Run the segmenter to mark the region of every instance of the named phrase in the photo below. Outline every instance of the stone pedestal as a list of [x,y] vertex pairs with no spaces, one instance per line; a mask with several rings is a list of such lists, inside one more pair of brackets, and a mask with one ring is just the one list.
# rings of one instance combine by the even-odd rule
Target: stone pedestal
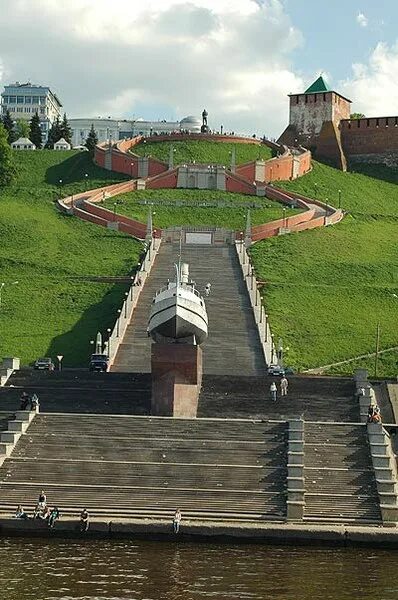
[[187,344],[163,344],[153,343],[151,354],[152,384],[151,415],[161,416],[193,418],[197,416],[198,401],[202,380],[202,352],[201,347]]

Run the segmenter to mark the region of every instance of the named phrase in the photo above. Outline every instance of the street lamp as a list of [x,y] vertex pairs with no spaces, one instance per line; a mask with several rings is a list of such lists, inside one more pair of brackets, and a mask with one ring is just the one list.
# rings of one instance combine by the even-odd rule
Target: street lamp
[[125,294],[124,310],[125,308],[124,313],[124,318],[127,319],[127,308],[128,296],[128,292],[125,292],[124,296]]
[[88,177],[88,173],[85,173],[85,191],[87,191],[88,183],[87,185]]
[[111,341],[110,337],[111,329],[109,328],[107,328],[108,336],[108,340],[107,349],[108,359],[110,356],[110,350]]
[[116,210],[117,204],[115,201],[114,205],[113,216],[113,221],[116,221]]
[[118,338],[119,336],[119,325],[121,313],[121,309],[118,309],[117,311],[118,315],[117,322],[116,320],[117,328],[117,332],[116,334]]
[[132,161],[130,165],[131,169],[131,176],[132,180],[134,178],[133,175],[133,170],[134,164]]
[[338,193],[338,208],[341,209],[341,198],[342,192],[339,188]]
[[286,207],[283,207],[282,210],[283,218],[282,216],[283,220],[283,229],[285,229],[286,225]]
[[6,284],[6,282],[2,282],[0,285],[0,309],[2,305],[2,294],[3,288],[7,285],[15,285],[19,283],[18,281],[14,281],[9,284]]
[[61,193],[63,181],[62,179],[59,179],[59,196],[61,199]]

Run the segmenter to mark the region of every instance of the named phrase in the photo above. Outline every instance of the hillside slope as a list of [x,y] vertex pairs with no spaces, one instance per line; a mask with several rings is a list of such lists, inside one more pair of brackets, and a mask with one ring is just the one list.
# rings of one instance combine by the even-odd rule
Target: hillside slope
[[59,193],[66,194],[114,181],[114,175],[92,165],[87,153],[42,151],[33,153],[16,153],[17,179],[13,184],[0,190],[0,281],[5,283],[2,292],[0,311],[0,356],[19,356],[25,365],[41,355],[63,354],[65,366],[74,366],[86,361],[90,350],[90,341],[98,330],[105,331],[113,322],[125,288],[120,285],[84,282],[86,276],[127,274],[137,263],[141,245],[131,238],[60,214],[55,208],[53,201]]
[[[282,337],[285,346],[289,347],[287,362],[298,368],[308,368],[344,360],[369,352],[374,352],[377,323],[381,325],[381,349],[398,345],[398,299],[394,294],[398,295],[398,189],[395,184],[355,173],[343,173],[330,167],[316,163],[311,174],[293,182],[282,182],[279,186],[338,205],[338,190],[341,190],[342,206],[350,212],[341,223],[329,228],[303,232],[261,242],[252,247],[252,255],[259,279],[267,282],[262,291],[276,338]],[[395,376],[397,371],[398,352],[384,354],[380,374]],[[352,365],[343,365],[332,370],[339,373],[352,372]],[[362,361],[367,367],[370,361]]]

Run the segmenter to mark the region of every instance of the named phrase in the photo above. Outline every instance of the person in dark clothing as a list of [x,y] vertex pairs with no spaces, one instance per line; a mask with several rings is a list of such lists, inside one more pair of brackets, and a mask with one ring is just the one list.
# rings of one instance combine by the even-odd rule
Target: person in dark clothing
[[27,410],[30,400],[29,396],[26,391],[23,391],[20,397],[20,410]]
[[80,530],[81,532],[85,532],[88,530],[89,526],[89,514],[85,507],[81,512],[80,517]]

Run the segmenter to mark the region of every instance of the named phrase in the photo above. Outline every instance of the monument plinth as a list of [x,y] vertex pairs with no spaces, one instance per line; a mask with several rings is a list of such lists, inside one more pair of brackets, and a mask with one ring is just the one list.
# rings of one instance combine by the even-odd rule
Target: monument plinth
[[199,346],[188,344],[165,344],[153,343],[151,353],[152,387],[151,414],[157,416],[193,418],[197,416],[198,401],[202,380],[202,351]]

